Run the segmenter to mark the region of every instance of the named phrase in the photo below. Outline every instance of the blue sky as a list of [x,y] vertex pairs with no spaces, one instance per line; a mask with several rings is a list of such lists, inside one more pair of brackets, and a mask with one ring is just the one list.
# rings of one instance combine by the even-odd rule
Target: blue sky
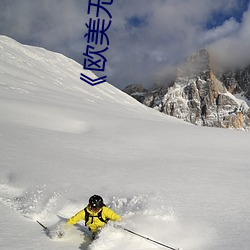
[[244,12],[246,12],[248,8],[249,0],[239,0],[238,3],[237,7],[232,9],[229,13],[224,13],[223,10],[217,10],[212,13],[211,17],[208,21],[206,25],[206,28],[209,29],[215,28],[218,26],[222,26],[225,21],[233,17],[237,22],[241,23]]
[[[114,0],[113,4],[107,7],[112,15],[112,24],[107,33],[110,42],[109,49],[105,55],[107,59],[105,73],[110,83],[120,88],[132,83],[141,83],[148,87],[156,82],[167,79],[172,70],[185,58],[202,48],[210,48],[217,61],[226,64],[245,64],[250,63],[249,57],[250,45],[250,19],[249,0],[144,0]],[[42,1],[24,0],[0,0],[0,33],[11,37],[20,42],[43,47],[66,55],[83,64],[84,58],[83,54],[86,50],[86,40],[84,36],[87,31],[85,24],[89,22],[91,15],[87,14],[88,0],[46,0]],[[100,17],[109,20],[101,10]]]

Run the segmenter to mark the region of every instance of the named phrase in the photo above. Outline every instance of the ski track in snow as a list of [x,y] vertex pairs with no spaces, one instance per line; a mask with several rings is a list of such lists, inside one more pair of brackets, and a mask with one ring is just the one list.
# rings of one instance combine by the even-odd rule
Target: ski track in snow
[[[13,122],[30,127],[44,129],[61,132],[71,133],[75,134],[87,132],[90,128],[90,126],[87,122],[70,118],[70,115],[67,117],[65,113],[62,112],[62,109],[54,108],[53,109],[47,105],[43,105],[33,104],[31,107],[30,103],[10,101],[6,100],[4,103],[3,100],[0,107],[0,111],[8,108],[9,112],[2,118],[3,122],[4,120]],[[19,112],[20,108],[22,108],[22,113]]]

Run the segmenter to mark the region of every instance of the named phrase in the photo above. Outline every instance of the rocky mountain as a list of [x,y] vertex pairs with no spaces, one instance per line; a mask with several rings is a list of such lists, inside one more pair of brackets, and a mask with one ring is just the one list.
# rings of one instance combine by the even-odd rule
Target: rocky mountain
[[228,91],[233,94],[240,94],[246,98],[248,100],[250,100],[250,64],[249,66],[243,69],[241,69],[227,70],[226,72],[219,74],[218,75],[218,79],[224,83]]
[[130,85],[123,90],[142,103],[159,111],[197,125],[227,128],[246,129],[250,129],[250,109],[247,103],[250,98],[250,67],[243,69],[232,70],[224,72],[215,72],[212,68],[209,52],[204,49],[186,59],[184,63],[178,68],[175,81],[170,85],[155,86],[149,90],[145,90],[142,85]]

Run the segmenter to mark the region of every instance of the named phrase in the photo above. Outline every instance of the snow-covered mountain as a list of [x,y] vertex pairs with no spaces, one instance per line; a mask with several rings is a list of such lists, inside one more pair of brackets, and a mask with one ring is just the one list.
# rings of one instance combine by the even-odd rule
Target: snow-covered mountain
[[[249,232],[250,204],[249,133],[240,131],[205,128],[192,125],[149,108],[107,83],[93,87],[78,79],[83,70],[81,65],[61,55],[39,48],[22,45],[8,37],[0,36],[0,203],[1,221],[0,248],[6,250],[21,249],[52,249],[113,250],[162,249],[162,247],[146,240],[109,225],[102,231],[99,238],[92,244],[84,234],[84,222],[68,230],[62,239],[49,239],[36,222],[37,218],[52,229],[59,219],[57,215],[68,218],[84,207],[88,201],[89,196],[96,193],[102,195],[106,204],[122,216],[123,226],[145,236],[175,248],[180,247],[186,250],[233,250],[237,249],[248,250],[250,245]],[[83,72],[93,77],[92,72]]]
[[250,85],[249,69],[229,71],[223,73],[215,71],[213,67],[208,50],[204,49],[188,58],[177,70],[177,77],[171,86],[156,86],[149,90],[141,90],[138,86],[131,85],[123,90],[147,106],[152,107],[164,113],[181,119],[194,124],[212,127],[232,128],[241,129],[249,129],[250,125],[250,109],[247,103],[250,103],[248,99],[249,95]]

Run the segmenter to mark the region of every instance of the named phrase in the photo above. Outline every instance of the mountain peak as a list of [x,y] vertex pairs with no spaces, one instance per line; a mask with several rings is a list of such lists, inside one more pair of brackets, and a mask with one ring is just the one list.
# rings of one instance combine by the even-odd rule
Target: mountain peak
[[201,50],[189,57],[178,67],[177,72],[177,76],[180,77],[192,77],[203,74],[210,70],[210,57],[209,53],[207,49],[201,49]]
[[[154,88],[140,96],[139,100],[146,105],[154,108],[168,115],[174,116],[197,125],[201,125],[205,126],[243,129],[248,129],[250,126],[250,110],[246,102],[235,97],[230,89],[235,89],[236,82],[239,83],[244,80],[239,86],[247,85],[246,82],[249,77],[249,72],[238,74],[234,74],[223,75],[224,79],[216,74],[214,72],[211,57],[209,52],[206,48],[201,50],[189,57],[181,64],[177,70],[177,77],[171,86],[164,86]],[[233,81],[233,75],[235,76],[235,81]],[[240,76],[244,76],[244,79]]]

